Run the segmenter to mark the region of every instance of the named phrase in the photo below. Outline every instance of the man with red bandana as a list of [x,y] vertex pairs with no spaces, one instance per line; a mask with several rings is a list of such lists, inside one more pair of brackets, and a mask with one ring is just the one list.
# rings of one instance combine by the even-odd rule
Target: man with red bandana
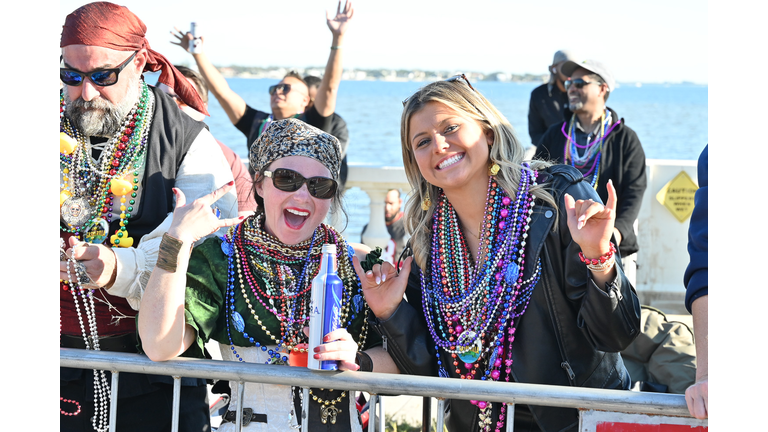
[[[182,190],[190,202],[232,182],[232,173],[220,148],[205,126],[182,113],[170,97],[144,84],[143,71],[160,71],[159,82],[166,84],[189,105],[204,113],[208,113],[194,88],[163,56],[151,49],[145,37],[146,27],[140,19],[124,7],[105,2],[84,5],[67,16],[61,36],[62,60],[60,78],[62,83],[60,119],[61,142],[60,151],[60,247],[60,347],[138,353],[135,318],[149,275],[160,257],[159,248],[172,219],[174,188]],[[169,377],[121,372],[118,389],[112,389],[109,371],[60,368],[61,431],[108,430],[110,392],[118,392],[117,430],[168,431],[172,425],[173,380]],[[182,378],[179,431],[210,431],[210,421],[205,380]],[[221,197],[212,210],[223,219],[237,216],[237,199],[232,189]]]

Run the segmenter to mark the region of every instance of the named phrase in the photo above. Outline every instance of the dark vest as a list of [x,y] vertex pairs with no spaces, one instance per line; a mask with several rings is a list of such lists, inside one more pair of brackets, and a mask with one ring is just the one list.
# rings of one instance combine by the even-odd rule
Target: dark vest
[[[134,239],[134,247],[138,244],[141,238],[156,228],[173,210],[173,188],[175,184],[176,175],[185,155],[192,143],[206,125],[192,119],[181,111],[173,100],[162,92],[150,87],[155,95],[154,115],[150,127],[146,151],[145,170],[137,192],[135,211],[131,215],[127,226],[129,235]],[[124,298],[109,295],[105,290],[96,290],[97,296],[106,298],[120,313],[110,312],[102,302],[96,302],[97,323],[99,335],[104,336],[136,332],[134,319],[120,319],[116,325],[112,319],[113,315],[135,316],[136,311],[132,309]],[[80,335],[81,332],[72,296],[69,291],[60,290],[60,306],[63,334]],[[109,235],[114,234],[119,228],[119,218],[115,218],[110,225]],[[60,229],[60,235],[66,242],[71,234]]]

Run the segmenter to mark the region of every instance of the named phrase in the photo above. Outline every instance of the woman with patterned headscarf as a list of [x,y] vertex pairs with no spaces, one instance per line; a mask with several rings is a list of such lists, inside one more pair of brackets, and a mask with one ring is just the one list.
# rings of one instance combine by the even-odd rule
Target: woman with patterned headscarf
[[[143,349],[152,360],[161,361],[179,356],[204,357],[204,344],[211,339],[220,343],[223,360],[286,365],[295,364],[304,352],[319,360],[338,360],[340,369],[372,371],[397,372],[388,355],[379,346],[380,338],[368,329],[366,318],[367,307],[351,260],[357,254],[367,269],[380,261],[374,252],[353,249],[334,228],[322,223],[330,208],[339,205],[338,175],[341,158],[338,139],[295,118],[273,122],[251,147],[249,161],[254,174],[254,189],[258,207],[257,213],[245,219],[218,220],[213,204],[232,185],[226,185],[210,195],[187,204],[182,193],[176,190],[177,204],[172,223],[160,247],[158,262],[143,297],[138,323]],[[305,349],[307,338],[303,328],[308,325],[311,281],[318,272],[323,244],[336,245],[339,278],[344,282],[341,328],[326,335],[326,344]],[[246,383],[243,406],[253,411],[246,430],[291,430],[299,425],[300,414],[295,411],[300,394],[290,386]],[[309,430],[361,430],[359,415],[353,415],[356,403],[347,391],[310,389]],[[223,226],[232,226],[224,237],[210,239],[190,251],[190,246],[197,240]],[[234,430],[235,411],[227,411],[220,431]],[[237,392],[232,391],[231,406],[235,406]]]

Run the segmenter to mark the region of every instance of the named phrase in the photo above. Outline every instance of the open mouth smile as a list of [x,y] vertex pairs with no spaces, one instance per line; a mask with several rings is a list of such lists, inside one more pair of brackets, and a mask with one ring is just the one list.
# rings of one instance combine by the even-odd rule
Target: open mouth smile
[[453,165],[460,161],[464,158],[465,154],[463,153],[459,153],[444,160],[439,163],[436,168],[440,170],[444,169]]
[[286,225],[290,228],[295,229],[299,229],[302,227],[309,217],[310,213],[307,211],[290,208],[284,210],[283,214]]

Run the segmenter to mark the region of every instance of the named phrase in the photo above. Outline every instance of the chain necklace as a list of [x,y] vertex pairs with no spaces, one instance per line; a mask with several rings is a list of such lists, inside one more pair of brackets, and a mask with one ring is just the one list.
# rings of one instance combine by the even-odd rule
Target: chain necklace
[[[86,241],[93,243],[103,243],[108,235],[109,225],[115,215],[119,213],[119,229],[110,238],[112,246],[131,247],[134,239],[128,235],[127,227],[137,196],[146,154],[146,145],[152,118],[154,96],[142,79],[140,98],[127,116],[121,129],[104,145],[98,160],[93,160],[90,140],[72,126],[69,119],[65,116],[66,106],[62,95],[60,95],[60,130],[63,138],[60,155],[60,176],[62,180],[60,196],[61,216],[64,223],[62,230],[83,236]],[[75,141],[75,146],[65,146],[64,141],[68,138]],[[119,196],[119,206],[114,202]]]
[[[532,276],[524,281],[525,248],[535,197],[529,189],[536,184],[537,173],[525,163],[516,195],[512,198],[490,176],[478,260],[474,265],[470,266],[469,251],[457,215],[442,190],[433,217],[433,233],[428,272],[421,271],[422,303],[430,333],[435,343],[439,373],[443,377],[450,377],[441,359],[440,350],[451,355],[453,372],[462,379],[509,380],[512,362],[512,346],[516,327],[515,320],[524,313],[541,273],[541,263],[537,260]],[[481,401],[470,401],[481,409],[480,428],[490,432],[492,403]],[[501,406],[501,416],[496,428],[498,432],[504,424],[505,406]]]

